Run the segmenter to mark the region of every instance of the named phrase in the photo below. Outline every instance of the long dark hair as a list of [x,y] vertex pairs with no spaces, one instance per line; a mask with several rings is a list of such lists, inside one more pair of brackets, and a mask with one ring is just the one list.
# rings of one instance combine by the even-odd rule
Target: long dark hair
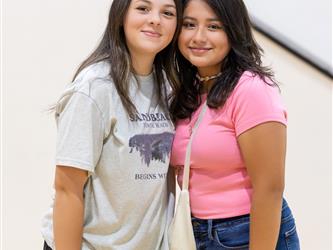
[[[246,7],[242,0],[204,0],[210,7],[221,21],[225,32],[226,32],[231,49],[228,54],[224,59],[222,63],[222,73],[216,80],[208,94],[207,101],[208,106],[215,109],[222,107],[233,90],[244,71],[249,71],[263,79],[267,84],[277,86],[277,84],[274,79],[274,75],[271,69],[262,65],[261,56],[263,52],[262,48],[257,44],[253,36],[251,28],[251,24]],[[192,113],[196,110],[201,103],[200,97],[200,85],[195,76],[197,72],[197,68],[191,64],[188,60],[183,57],[179,50],[177,50],[176,61],[178,69],[179,78],[181,85],[171,105],[171,112],[174,120],[186,118],[190,117]],[[184,9],[191,0],[183,0]]]
[[[113,0],[109,13],[108,22],[101,40],[97,47],[87,59],[82,62],[74,76],[73,81],[82,70],[92,64],[102,61],[109,62],[110,68],[110,76],[113,81],[124,107],[129,114],[136,112],[136,108],[129,96],[129,83],[131,75],[134,72],[129,51],[127,47],[123,24],[127,11],[132,0]],[[181,0],[173,0],[176,6],[177,18],[177,28],[172,42],[164,49],[157,54],[154,61],[154,76],[157,83],[157,99],[165,110],[168,102],[172,95],[166,96],[166,86],[163,71],[166,71],[166,76],[170,83],[172,89],[175,91],[178,87],[177,75],[174,62],[175,58],[177,43],[177,37],[180,30],[181,24],[182,7]]]

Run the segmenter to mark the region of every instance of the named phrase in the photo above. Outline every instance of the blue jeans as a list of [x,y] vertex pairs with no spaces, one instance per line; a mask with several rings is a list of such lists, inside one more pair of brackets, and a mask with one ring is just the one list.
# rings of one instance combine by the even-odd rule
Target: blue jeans
[[[192,223],[196,244],[198,250],[245,250],[249,249],[249,227],[250,223],[249,218],[249,214],[245,215],[223,219],[208,219],[208,220],[192,217]],[[300,246],[295,223],[292,213],[286,201],[283,199],[281,222],[280,231],[276,248],[276,250],[299,250]]]

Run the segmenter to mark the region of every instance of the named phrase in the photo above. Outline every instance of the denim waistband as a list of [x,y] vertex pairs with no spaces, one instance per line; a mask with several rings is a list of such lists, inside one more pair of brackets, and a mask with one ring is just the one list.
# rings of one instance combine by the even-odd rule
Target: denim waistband
[[204,224],[209,224],[209,221],[212,221],[214,225],[215,224],[222,224],[229,225],[234,223],[237,222],[243,221],[248,219],[250,215],[248,214],[243,214],[245,215],[241,215],[232,217],[225,218],[211,219],[203,219],[197,218],[192,216],[192,224],[199,224],[197,223]]
[[[205,229],[210,228],[212,229],[216,227],[220,227],[221,228],[233,226],[233,225],[241,223],[245,223],[249,222],[250,216],[249,214],[243,214],[245,215],[241,215],[233,217],[225,218],[207,219],[203,219],[197,218],[192,216],[192,224],[194,228],[200,228],[202,229],[207,228]],[[281,220],[282,222],[287,220],[292,217],[292,214],[288,204],[285,199],[283,199],[282,206],[281,216]]]

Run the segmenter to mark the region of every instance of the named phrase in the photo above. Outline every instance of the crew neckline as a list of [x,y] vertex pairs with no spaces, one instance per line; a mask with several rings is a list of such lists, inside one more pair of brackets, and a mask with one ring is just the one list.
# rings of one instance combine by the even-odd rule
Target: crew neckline
[[146,75],[141,75],[135,74],[135,76],[138,80],[141,83],[139,84],[151,83],[153,81],[154,77],[154,69],[150,74]]

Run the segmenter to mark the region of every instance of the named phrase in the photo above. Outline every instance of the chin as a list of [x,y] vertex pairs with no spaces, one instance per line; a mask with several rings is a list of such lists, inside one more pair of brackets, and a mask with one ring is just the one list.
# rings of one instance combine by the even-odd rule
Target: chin
[[193,56],[189,55],[191,56],[185,56],[186,59],[192,64],[197,67],[205,67],[209,66],[210,63],[205,59],[201,58],[200,58]]
[[152,54],[156,54],[163,50],[166,46],[158,46],[155,44],[145,44],[141,46],[139,46],[141,45],[137,46],[137,49],[143,53]]
[[207,67],[211,66],[211,64],[206,62],[194,61],[193,60],[189,62],[198,68]]

